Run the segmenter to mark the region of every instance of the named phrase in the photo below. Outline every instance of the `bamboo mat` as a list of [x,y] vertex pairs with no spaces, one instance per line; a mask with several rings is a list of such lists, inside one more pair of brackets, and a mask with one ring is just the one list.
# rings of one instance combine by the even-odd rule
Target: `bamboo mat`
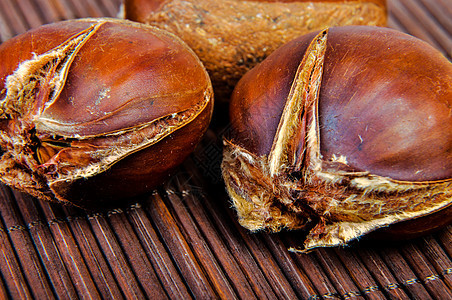
[[[236,299],[452,299],[452,226],[432,235],[412,241],[382,242],[361,241],[347,248],[322,249],[303,255],[288,252],[287,248],[302,240],[298,233],[268,234],[250,234],[239,226],[231,209],[219,175],[221,148],[218,137],[210,130],[197,150],[184,164],[170,181],[151,194],[135,199],[123,207],[103,211],[87,212],[68,207],[39,202],[29,196],[0,185],[0,299],[71,299],[82,298],[105,299],[187,299],[191,298],[204,299],[218,298]],[[121,0],[0,0],[0,42],[41,24],[72,18],[107,16],[116,17]],[[441,50],[450,60],[452,52],[452,0],[389,0],[390,26],[422,38]]]

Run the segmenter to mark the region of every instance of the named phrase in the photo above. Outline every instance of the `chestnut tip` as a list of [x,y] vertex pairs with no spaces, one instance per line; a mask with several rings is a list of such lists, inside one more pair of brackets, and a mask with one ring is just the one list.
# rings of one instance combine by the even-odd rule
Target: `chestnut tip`
[[92,18],[59,22],[42,26],[11,39],[0,45],[0,96],[0,147],[3,152],[0,158],[0,181],[40,199],[83,206],[135,196],[155,188],[192,152],[209,125],[213,107],[213,92],[209,76],[200,60],[184,42],[172,34],[154,27],[129,21],[109,18]]
[[406,34],[390,29],[361,26],[333,28],[299,37],[283,46],[246,74],[235,88],[230,104],[231,139],[227,140],[222,167],[227,189],[237,211],[241,224],[251,230],[264,230],[298,229],[303,220],[315,220],[305,226],[309,232],[304,244],[305,249],[343,245],[380,228],[389,227],[385,232],[389,234],[391,229],[404,228],[408,237],[411,225],[413,236],[436,229],[436,224],[428,224],[439,215],[443,215],[441,226],[451,223],[450,209],[452,198],[452,116],[449,111],[452,106],[452,64],[438,51],[426,43]]

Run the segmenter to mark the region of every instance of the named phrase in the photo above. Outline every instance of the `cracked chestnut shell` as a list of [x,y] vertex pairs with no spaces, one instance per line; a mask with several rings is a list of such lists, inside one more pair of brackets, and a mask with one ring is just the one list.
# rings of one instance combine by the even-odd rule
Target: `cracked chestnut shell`
[[212,112],[212,87],[207,73],[196,55],[177,37],[160,29],[128,21],[109,19],[81,19],[47,25],[27,32],[0,45],[0,177],[2,182],[44,200],[70,203],[84,207],[96,206],[123,198],[135,196],[150,190],[164,181],[168,174],[190,154],[208,126]]
[[215,91],[216,99],[227,102],[234,87],[242,76],[249,70],[283,44],[303,34],[333,26],[358,25],[367,25],[386,26],[386,0],[268,0],[264,1],[256,0],[248,1],[232,0],[124,0],[125,17],[131,20],[153,25],[171,32],[177,35],[189,45],[201,59],[210,74]]
[[303,246],[305,250],[323,246],[338,246],[381,228],[389,227],[385,234],[399,234],[403,237],[412,237],[444,226],[452,222],[452,65],[440,52],[414,37],[389,29],[361,26],[334,28],[299,37],[280,48],[242,78],[234,91],[230,106],[231,129],[230,137],[226,138],[222,168],[227,189],[243,226],[251,230],[305,229],[309,232]]

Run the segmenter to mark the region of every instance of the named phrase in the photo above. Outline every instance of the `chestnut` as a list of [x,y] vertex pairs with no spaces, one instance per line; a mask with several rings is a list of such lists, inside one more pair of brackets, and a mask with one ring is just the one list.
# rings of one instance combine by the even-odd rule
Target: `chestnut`
[[50,24],[34,29],[5,42],[0,47],[0,181],[43,200],[69,203],[88,208],[139,195],[156,187],[192,152],[209,125],[213,104],[213,91],[207,72],[198,58],[186,44],[172,34],[150,26],[117,19],[80,19]]
[[125,17],[131,20],[150,24],[169,31],[180,37],[194,50],[206,67],[211,77],[215,92],[216,100],[227,102],[236,83],[246,72],[283,44],[303,34],[333,26],[358,25],[368,25],[385,26],[387,18],[385,0],[255,0],[248,1],[232,0],[124,0]]
[[233,93],[230,105],[231,131],[225,142],[222,170],[227,189],[242,225],[252,231],[265,230],[276,232],[285,229],[304,229],[307,233],[303,251],[318,247],[340,246],[378,229],[388,227],[385,231],[389,239],[393,226],[400,239],[426,233],[452,222],[452,64],[438,51],[421,40],[395,30],[368,26],[347,26],[328,29],[302,36],[282,46],[242,78]]

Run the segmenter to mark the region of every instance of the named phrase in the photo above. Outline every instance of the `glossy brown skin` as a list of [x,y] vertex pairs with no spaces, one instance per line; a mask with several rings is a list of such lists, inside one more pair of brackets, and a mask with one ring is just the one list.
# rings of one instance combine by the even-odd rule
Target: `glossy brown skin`
[[369,234],[368,238],[372,240],[404,240],[416,238],[435,232],[452,223],[452,205],[447,208],[439,211],[430,215],[398,223],[393,224],[389,227],[379,229]]
[[[102,134],[138,125],[172,113],[188,109],[197,103],[198,99],[187,92],[194,90],[199,90],[208,80],[198,60],[185,45],[173,42],[174,37],[162,31],[142,26],[142,30],[135,30],[131,27],[114,23],[107,23],[85,44],[69,70],[67,82],[58,101],[42,117],[48,117],[59,123],[58,129],[47,132],[47,128],[41,128],[40,134],[55,134],[67,136],[82,134],[86,136]],[[70,21],[44,26],[21,35],[2,44],[0,48],[0,90],[4,89],[5,80],[8,75],[12,74],[20,63],[31,58],[33,54],[39,55],[55,47],[82,30],[90,26],[93,22],[85,21]],[[100,106],[95,103],[98,96],[105,87],[112,89],[109,95],[112,101],[103,101]],[[181,94],[176,101],[164,100],[168,94]],[[143,106],[144,99],[154,99],[147,105]],[[91,107],[90,114],[79,107]],[[77,99],[77,106],[73,105],[69,99]],[[103,51],[108,51],[109,55],[104,55]],[[122,106],[127,104],[127,110]],[[171,80],[172,76],[178,80]],[[105,122],[98,122],[101,118]],[[110,113],[110,117],[105,118]]]
[[[87,209],[105,208],[106,206],[113,207],[129,199],[133,201],[133,197],[143,194],[152,190],[166,181],[177,171],[177,167],[192,153],[207,128],[210,120],[210,114],[206,112],[201,115],[188,126],[184,127],[160,142],[123,160],[116,164],[109,170],[94,177],[88,180],[79,180],[64,188],[62,192],[66,198],[73,199],[71,202],[76,205]],[[212,104],[209,104],[208,110],[212,108]]]
[[[319,111],[320,119],[321,154],[328,160],[333,154],[346,156],[349,165],[358,170],[403,181],[432,181],[452,178],[452,87],[452,64],[437,51],[425,43],[407,35],[392,30],[367,27],[330,28],[326,53],[324,73],[320,93]],[[282,111],[297,67],[315,33],[294,40],[282,47],[243,77],[234,91],[230,108],[230,115],[236,142],[258,155],[269,154]]]
[[[73,147],[83,146],[84,140],[94,145],[108,134],[136,128],[161,118],[190,109],[203,102],[206,94],[211,93],[210,79],[196,55],[182,42],[173,35],[152,27],[125,21],[107,19],[81,48],[70,67],[64,87],[56,101],[40,115],[40,119],[53,121],[36,122],[36,137],[42,140],[56,136],[69,139]],[[173,170],[193,151],[209,124],[213,106],[211,98],[196,118],[155,144],[131,154],[114,164],[107,171],[85,179],[80,178],[70,182],[58,182],[50,185],[49,196],[57,200],[85,207],[99,206],[111,201],[135,196],[151,190],[168,178],[169,173]],[[96,23],[97,19],[84,19],[47,25],[30,31],[0,45],[0,99],[6,92],[4,83],[7,76],[13,73],[21,62],[48,51]],[[76,164],[78,159],[88,159],[82,155],[71,157],[75,151],[68,151],[60,157]],[[0,120],[2,130],[12,120]],[[107,97],[99,97],[107,93]]]
[[[320,138],[320,150],[325,160],[333,156],[345,156],[349,165],[357,171],[364,171],[405,182],[431,182],[452,180],[452,64],[431,46],[410,36],[388,29],[359,27],[330,28],[328,38],[324,69],[319,98]],[[299,38],[283,46],[259,65],[247,73],[238,84],[233,94],[230,107],[231,135],[233,142],[258,155],[268,155],[298,65],[316,33]],[[452,206],[429,215],[393,224],[388,228],[382,228],[370,234],[369,238],[413,238],[440,229],[452,222]]]
[[139,22],[144,22],[146,16],[153,12],[157,11],[160,7],[162,5],[168,1],[162,0],[124,0],[124,5],[126,18],[131,20],[135,20]]

